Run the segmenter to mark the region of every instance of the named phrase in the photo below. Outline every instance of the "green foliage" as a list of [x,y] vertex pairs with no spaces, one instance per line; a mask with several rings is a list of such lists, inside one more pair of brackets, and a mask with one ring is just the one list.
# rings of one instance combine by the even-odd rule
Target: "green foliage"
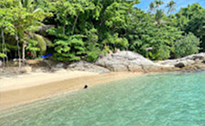
[[[51,35],[56,37],[57,42],[61,40],[64,41],[71,36],[78,34],[84,35],[84,38],[82,40],[84,44],[83,48],[87,51],[80,56],[89,61],[95,61],[98,57],[102,50],[101,50],[105,44],[109,44],[112,48],[117,47],[125,50],[128,46],[128,42],[126,38],[122,37],[119,33],[114,32],[123,29],[127,28],[127,20],[129,20],[129,14],[133,9],[133,5],[139,1],[117,1],[113,0],[109,1],[108,0],[102,1],[93,0],[73,1],[67,1],[62,4],[62,0],[61,0],[50,3],[54,9],[56,17],[56,21],[60,23],[56,28],[52,28],[46,31]],[[55,57],[60,56],[59,54]]]
[[183,8],[176,14],[178,24],[177,26],[181,28],[181,30],[185,31],[185,33],[187,33],[191,32],[196,36],[202,41],[201,46],[202,51],[205,51],[205,9],[201,6],[198,4],[195,4],[191,5],[187,6],[189,7]]
[[87,53],[85,60],[91,62],[95,62],[99,56],[99,55],[103,53],[104,52],[100,50],[99,45],[100,44],[92,43],[88,43],[86,50],[86,55]]
[[74,35],[69,37],[65,40],[59,40],[54,44],[55,48],[54,59],[62,61],[74,61],[81,60],[82,53],[83,55],[85,52],[84,46],[84,42],[82,40],[83,36],[81,35]]
[[26,50],[31,51],[34,57],[38,56],[37,55],[37,52],[41,51],[40,50],[40,48],[36,45],[38,45],[38,41],[32,40],[34,39],[31,39],[27,40],[28,47],[27,45]]
[[162,22],[162,20],[165,15],[163,10],[162,9],[158,10],[158,8],[155,15],[155,20],[159,26]]
[[110,45],[113,50],[115,47],[122,49],[126,49],[128,46],[128,40],[125,38],[123,38],[119,37],[118,33],[115,33],[112,37],[112,35],[108,33],[107,36],[107,37],[103,42],[102,40],[102,44],[109,45]]
[[[41,50],[39,50],[42,54],[46,52],[47,48],[47,46],[52,46],[53,43],[51,41],[44,37],[38,34],[33,33],[29,33],[29,35],[27,35],[27,38],[28,40],[32,39],[32,40],[37,42],[37,44],[35,44],[36,47],[40,49]],[[28,42],[29,45],[29,40]]]
[[0,58],[4,58],[7,57],[6,54],[2,53],[0,53]]
[[98,41],[97,29],[94,28],[86,32],[87,36],[86,34],[87,38],[86,47],[86,55],[85,60],[91,62],[95,62],[99,56],[102,52],[100,49],[100,45],[97,43]]
[[179,27],[183,30],[187,29],[186,28],[186,26],[189,22],[194,16],[195,15],[196,15],[204,11],[204,8],[200,6],[200,5],[196,3],[196,4],[191,5],[187,6],[189,7],[183,8],[176,14],[176,16],[178,20],[178,27]]
[[[173,45],[175,41],[181,38],[181,36],[182,32],[175,27],[171,26],[156,25],[152,22],[154,22],[154,19],[150,16],[140,11],[136,11],[133,16],[137,18],[133,20],[134,22],[135,23],[131,23],[131,28],[127,34],[127,37],[129,41],[129,49],[133,51],[137,52],[143,55],[148,58],[155,60],[158,60],[170,58],[171,54],[174,53]],[[149,51],[148,48],[151,48]]]
[[168,8],[168,12],[166,13],[170,14],[168,13],[175,11],[176,9],[175,5],[176,7],[176,2],[173,0],[171,0],[167,5],[166,7]]
[[[1,33],[0,50],[2,55],[10,53],[16,52],[18,46],[19,51],[23,52],[25,48],[35,54],[45,54],[48,46],[54,46],[50,49],[53,54],[54,59],[62,61],[69,61],[86,60],[94,63],[101,53],[105,53],[116,48],[123,50],[129,50],[140,53],[144,56],[153,60],[161,60],[163,59],[174,58],[175,54],[178,56],[188,55],[177,50],[180,48],[187,48],[188,44],[186,45],[184,41],[190,39],[188,43],[197,43],[192,34],[187,33],[191,32],[202,41],[200,46],[202,50],[200,51],[205,51],[205,9],[198,4],[194,4],[180,10],[176,15],[172,14],[176,7],[174,0],[170,0],[167,5],[163,6],[164,2],[161,0],[154,0],[149,7],[149,13],[144,12],[134,5],[140,2],[138,0],[61,0],[0,0],[0,29]],[[50,29],[44,29],[48,31],[42,35],[38,32],[42,25],[49,26]],[[196,51],[190,51],[189,54],[196,53]],[[167,14],[164,13],[167,7]],[[184,34],[188,34],[185,38]]]
[[186,27],[185,32],[191,32],[196,36],[202,41],[201,45],[202,49],[202,51],[205,51],[205,8],[204,11],[197,14],[193,16],[193,17],[189,22]]
[[158,7],[163,4],[165,3],[161,0],[156,0],[154,1],[156,6]]
[[38,43],[37,41],[31,39],[26,42],[28,42],[28,46],[25,48],[28,50],[34,52],[40,51],[40,48],[37,47]]
[[183,57],[188,55],[197,53],[199,52],[199,48],[200,40],[195,36],[191,33],[190,33],[184,37],[180,40],[175,43],[175,56],[178,57]]

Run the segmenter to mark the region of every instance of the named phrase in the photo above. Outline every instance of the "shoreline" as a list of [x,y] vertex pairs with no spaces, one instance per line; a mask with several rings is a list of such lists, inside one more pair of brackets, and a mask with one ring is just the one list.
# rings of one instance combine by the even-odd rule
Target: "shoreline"
[[61,70],[54,73],[48,72],[33,72],[28,74],[18,75],[14,77],[5,77],[0,79],[0,92],[13,90],[18,89],[31,87],[48,83],[61,81],[64,80],[81,77],[86,76],[98,75],[98,73],[82,71],[73,71]]
[[[69,71],[63,70],[65,71],[60,71],[53,73],[34,73],[22,75],[19,76],[0,79],[0,112],[2,111],[11,109],[16,107],[34,103],[39,101],[48,99],[65,94],[83,89],[85,85],[88,85],[88,87],[92,87],[96,85],[100,85],[105,83],[117,81],[145,75],[163,74],[173,72],[180,72],[184,73],[185,71],[169,71],[147,72],[149,73],[141,72],[113,72],[100,74],[98,73],[82,71]],[[1,82],[5,82],[6,79],[8,85],[7,86],[3,85],[2,87]],[[29,82],[34,81],[35,78],[35,82],[28,85]],[[44,79],[47,76],[52,76],[49,78]],[[198,71],[192,71],[193,72],[200,72]],[[37,81],[36,78],[40,78]],[[12,84],[11,82],[15,82],[15,85],[14,83]],[[186,71],[186,72],[190,72],[190,71]],[[43,74],[43,79],[42,77]]]
[[[121,80],[139,76],[143,75],[147,75],[145,73],[141,72],[120,72],[106,73],[102,74],[86,72],[74,71],[69,71],[70,75],[74,75],[71,77],[66,79],[62,77],[58,78],[59,79],[56,78],[54,82],[51,78],[51,80],[42,82],[43,83],[37,83],[36,85],[30,84],[32,85],[25,85],[25,83],[24,83],[20,86],[12,88],[13,85],[11,84],[0,91],[0,111],[6,110],[23,105],[29,104],[37,101],[44,100],[50,98],[70,92],[77,90],[83,89],[84,85],[86,85],[86,84],[90,87],[97,85],[98,85],[109,82]],[[23,82],[24,78],[32,78],[32,75],[28,77],[24,76],[20,78]],[[55,73],[51,73],[50,74],[54,74],[53,76],[54,76],[60,73],[57,72],[56,74]],[[66,73],[61,73],[58,77],[60,76]],[[11,81],[14,81],[19,78],[18,77]],[[30,82],[32,80],[30,80],[26,82]],[[46,73],[46,74],[50,75],[48,74],[50,73]],[[34,81],[37,82],[39,81]]]

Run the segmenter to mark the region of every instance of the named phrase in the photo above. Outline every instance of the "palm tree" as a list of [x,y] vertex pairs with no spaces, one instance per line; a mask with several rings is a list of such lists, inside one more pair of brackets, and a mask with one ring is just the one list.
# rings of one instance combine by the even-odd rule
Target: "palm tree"
[[154,2],[157,8],[164,3],[162,0],[155,0]]
[[161,9],[158,10],[157,8],[155,16],[155,20],[157,23],[157,25],[160,25],[162,22],[162,20],[164,16],[164,11]]
[[151,12],[155,11],[155,3],[153,2],[151,2],[149,6],[150,13],[153,13]]
[[41,35],[35,33],[29,32],[26,34],[27,36],[26,40],[29,41],[29,40],[33,40],[38,42],[37,46],[38,46],[39,49],[40,47],[40,52],[43,53],[45,53],[46,49],[47,51],[47,46],[52,46],[53,43],[48,39],[44,37]]
[[176,9],[175,5],[176,7],[176,2],[175,2],[172,0],[167,4],[166,8],[167,7],[168,8],[168,12],[166,13],[168,13],[172,12],[176,10]]
[[[38,46],[40,49],[41,53],[45,52],[47,47],[48,46],[52,44],[53,43],[46,38],[40,35],[35,33],[36,32],[32,32],[28,30],[24,32],[24,37],[20,40],[23,42],[22,47],[22,59],[24,63],[25,59],[25,49],[27,46],[29,40],[33,40],[38,42]],[[38,0],[19,0],[19,5],[21,8],[25,8],[26,10],[34,15],[37,15],[43,11],[43,10],[37,7],[36,5],[38,4]],[[39,29],[39,26],[43,25],[38,22],[37,21],[35,25],[35,22],[31,27],[38,29]]]

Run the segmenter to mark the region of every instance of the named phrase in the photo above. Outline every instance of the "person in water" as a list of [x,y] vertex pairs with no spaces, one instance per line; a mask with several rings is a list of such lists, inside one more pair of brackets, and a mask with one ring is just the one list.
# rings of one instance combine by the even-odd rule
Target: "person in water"
[[87,89],[88,87],[88,85],[86,85],[85,84],[84,89]]

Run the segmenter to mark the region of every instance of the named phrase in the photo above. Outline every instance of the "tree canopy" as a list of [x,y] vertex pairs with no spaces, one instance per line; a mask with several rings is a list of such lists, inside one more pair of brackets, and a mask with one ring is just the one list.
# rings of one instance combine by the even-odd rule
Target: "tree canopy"
[[[0,46],[0,56],[5,62],[5,58],[10,59],[19,57],[20,58],[31,58],[26,52],[32,52],[32,58],[37,58],[41,55],[51,53],[54,60],[66,61],[70,61],[86,60],[91,62],[96,60],[101,53],[105,54],[115,50],[116,48],[122,50],[130,50],[139,53],[148,58],[155,60],[159,60],[172,58],[189,55],[201,51],[205,51],[205,9],[198,4],[189,5],[188,7],[182,8],[176,15],[172,14],[176,9],[176,3],[172,0],[170,2],[166,3],[160,0],[156,0],[150,4],[148,12],[142,11],[134,5],[139,4],[140,0],[55,0],[0,0],[0,29],[1,33]],[[189,44],[194,46],[192,51],[187,49]],[[178,52],[181,47],[186,52]]]

